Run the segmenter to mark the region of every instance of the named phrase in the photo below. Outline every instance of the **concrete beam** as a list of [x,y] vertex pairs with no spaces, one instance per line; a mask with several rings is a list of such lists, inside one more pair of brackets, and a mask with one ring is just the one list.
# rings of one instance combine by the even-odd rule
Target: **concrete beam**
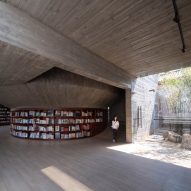
[[88,77],[92,79],[106,83],[117,87],[126,88],[130,82],[130,78],[133,76],[128,75],[125,71],[91,52],[70,39],[61,35],[57,33],[52,29],[41,23],[20,10],[5,3],[0,2],[0,41],[5,42],[9,44],[36,54],[49,59],[53,62],[57,63],[56,66],[75,73]]

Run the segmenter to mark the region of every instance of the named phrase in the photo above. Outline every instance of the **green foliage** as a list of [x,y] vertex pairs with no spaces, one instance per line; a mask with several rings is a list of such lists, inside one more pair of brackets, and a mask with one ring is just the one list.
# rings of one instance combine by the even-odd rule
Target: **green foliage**
[[173,74],[173,72],[169,74],[164,75],[161,81],[161,85],[168,87],[179,87],[179,89],[188,88],[190,88],[191,86],[191,68],[183,68],[185,69],[181,69],[181,71],[177,74],[175,71]]
[[177,78],[173,77],[175,78],[163,79],[161,82],[161,84],[165,86],[177,86],[181,85],[181,80]]
[[185,89],[186,87],[189,88],[191,87],[191,68],[186,68],[188,69],[183,69],[182,74],[183,78],[182,79],[184,87]]
[[163,75],[161,80],[160,83],[161,84],[159,90],[160,91],[166,92],[166,99],[168,106],[168,108],[172,111],[182,112],[181,111],[181,104],[185,98],[185,97],[189,100],[191,100],[191,68],[186,68],[176,71],[167,73],[164,75]]

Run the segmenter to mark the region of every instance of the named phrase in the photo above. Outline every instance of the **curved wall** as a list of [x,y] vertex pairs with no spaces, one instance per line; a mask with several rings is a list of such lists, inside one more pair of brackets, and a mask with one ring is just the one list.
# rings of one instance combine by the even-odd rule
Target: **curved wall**
[[107,85],[69,72],[57,68],[53,68],[45,73],[37,77],[31,81],[24,84],[5,86],[0,86],[0,102],[5,105],[11,108],[20,108],[25,107],[29,108],[33,107],[42,108],[48,108],[71,107],[85,107],[102,108],[112,104],[118,100],[123,93],[123,90],[118,88]]

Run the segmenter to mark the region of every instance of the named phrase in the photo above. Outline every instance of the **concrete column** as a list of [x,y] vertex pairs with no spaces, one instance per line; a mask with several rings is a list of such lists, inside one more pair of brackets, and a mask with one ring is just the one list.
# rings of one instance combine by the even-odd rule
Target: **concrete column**
[[131,89],[126,89],[126,97],[125,95],[126,103],[125,107],[126,109],[126,142],[128,143],[132,143],[133,141],[133,132],[132,123],[133,125],[132,120],[132,100]]

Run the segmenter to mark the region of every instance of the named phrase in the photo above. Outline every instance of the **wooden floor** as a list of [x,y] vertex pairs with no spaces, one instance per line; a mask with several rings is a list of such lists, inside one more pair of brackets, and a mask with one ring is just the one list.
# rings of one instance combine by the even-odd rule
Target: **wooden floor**
[[181,167],[166,163],[116,151],[108,149],[106,148],[115,144],[111,143],[111,139],[106,137],[109,133],[104,133],[96,137],[85,139],[70,141],[57,142],[53,141],[35,141],[23,140],[10,136],[8,127],[2,128],[1,126],[0,131],[0,191],[70,191],[79,191],[83,190],[96,191],[191,191],[191,169]]

